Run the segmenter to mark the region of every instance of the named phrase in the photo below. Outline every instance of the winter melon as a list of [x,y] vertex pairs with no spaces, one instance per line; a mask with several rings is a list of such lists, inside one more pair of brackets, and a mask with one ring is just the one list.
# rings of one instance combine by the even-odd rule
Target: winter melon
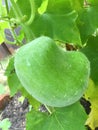
[[88,60],[84,54],[80,52],[76,51],[66,51],[57,46],[54,41],[50,38],[48,37],[42,36],[25,45],[20,48],[17,52],[15,56],[15,70],[18,77],[20,81],[26,90],[36,99],[42,103],[50,106],[57,107],[61,107],[69,105],[75,103],[82,96],[84,92],[87,87],[90,71],[90,64]]

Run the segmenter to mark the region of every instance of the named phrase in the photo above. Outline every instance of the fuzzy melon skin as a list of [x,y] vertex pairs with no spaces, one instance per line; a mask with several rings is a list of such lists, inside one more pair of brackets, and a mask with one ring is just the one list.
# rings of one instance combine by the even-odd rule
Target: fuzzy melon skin
[[48,105],[48,106],[59,107],[67,106],[76,102],[82,96],[84,92],[87,87],[90,71],[90,64],[88,60],[85,55],[80,52],[72,51],[65,51],[60,48],[55,44],[53,40],[47,37],[43,36],[41,37],[36,39],[20,48],[18,52],[16,53],[15,58],[15,67],[16,73],[20,81],[27,91],[36,99],[42,103]]

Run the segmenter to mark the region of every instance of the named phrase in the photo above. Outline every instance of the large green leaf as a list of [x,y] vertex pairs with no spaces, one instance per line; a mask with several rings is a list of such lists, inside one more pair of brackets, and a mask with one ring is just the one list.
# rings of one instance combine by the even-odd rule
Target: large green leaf
[[98,35],[97,37],[91,36],[93,37],[90,37],[87,43],[86,48],[85,46],[82,50],[83,53],[85,53],[89,60],[91,64],[91,77],[93,81],[94,81],[97,86],[98,84]]
[[72,10],[71,4],[70,0],[48,0],[47,11],[47,13],[50,13],[55,15],[58,14],[62,14],[60,15],[71,12]]
[[67,43],[72,43],[76,44],[81,45],[81,42],[78,29],[77,28],[75,22],[77,18],[77,15],[75,11],[72,12],[67,14],[62,14],[64,15],[60,14],[61,15],[57,14],[53,14],[45,13],[40,15],[36,15],[36,16],[32,24],[31,23],[31,27],[36,37],[38,37],[42,35],[49,36],[55,39],[56,40],[57,40]]
[[15,57],[15,70],[18,77],[22,84],[29,93],[38,100],[42,103],[46,104],[50,106],[62,107],[63,106],[69,105],[77,101],[81,97],[87,86],[89,75],[90,67],[88,59],[80,52],[70,51],[66,51],[58,47],[51,38],[46,37],[42,36],[43,37],[38,38],[24,46],[20,48]]
[[78,21],[78,25],[80,32],[82,41],[84,44],[87,40],[89,36],[93,35],[96,30],[98,27],[98,8],[96,4],[95,6],[91,6],[81,9],[79,13]]
[[36,37],[38,37],[42,35],[44,35],[54,38],[55,40],[59,40],[66,43],[66,42],[68,43],[72,43],[76,44],[81,45],[81,41],[79,32],[75,22],[76,22],[77,17],[77,13],[76,12],[72,10],[72,8],[71,4],[69,0],[61,0],[63,1],[59,0],[57,1],[53,0],[49,0],[47,6],[47,7],[43,13],[39,12],[39,7],[37,12],[36,13],[36,14],[35,18],[30,27],[32,28],[32,30]]
[[85,126],[84,125],[87,117],[83,109],[80,105],[81,104],[77,103],[75,104],[74,104],[68,107],[59,108],[55,108],[55,110],[53,114],[51,115],[46,115],[48,114],[38,112],[32,111],[27,114],[26,123],[26,130],[41,130],[39,129],[44,130],[86,130]]
[[[80,10],[77,8],[81,8],[82,0],[81,2],[77,1],[74,2],[69,0],[57,0],[59,1],[53,0],[42,0],[38,1],[34,0],[29,0],[32,2],[31,5],[29,1],[18,0],[16,3],[16,7],[20,7],[18,11],[20,15],[14,15],[16,14],[17,14],[14,9],[12,10],[11,8],[10,12],[10,16],[12,16],[16,17],[16,22],[20,20],[20,24],[24,31],[28,42],[29,41],[30,41],[36,37],[42,36],[43,35],[51,37],[64,43],[73,43],[78,45],[81,46],[81,42],[80,35],[79,31],[76,25],[76,20],[78,16],[75,10]],[[33,15],[31,8],[32,9],[34,8],[34,14]],[[26,7],[25,9],[24,3],[26,3]],[[29,18],[31,18],[32,20],[29,21]],[[29,23],[28,25],[25,23]],[[74,6],[77,5],[78,3],[78,6]],[[33,17],[33,19],[32,19],[31,17]],[[35,4],[32,4],[33,3]],[[13,13],[14,11],[14,14]],[[34,15],[34,18],[33,16]]]

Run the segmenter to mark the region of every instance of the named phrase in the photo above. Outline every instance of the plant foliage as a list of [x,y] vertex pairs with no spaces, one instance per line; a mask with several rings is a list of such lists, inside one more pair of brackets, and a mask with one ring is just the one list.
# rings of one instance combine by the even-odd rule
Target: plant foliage
[[[17,91],[21,91],[24,96],[27,97],[34,108],[31,112],[27,114],[27,125],[26,123],[27,130],[35,129],[42,130],[46,129],[49,130],[79,130],[85,130],[85,122],[93,130],[98,126],[98,120],[97,116],[98,107],[97,103],[98,98],[97,94],[98,90],[98,71],[97,67],[98,59],[98,1],[96,0],[27,0],[5,0],[5,4],[0,1],[0,43],[4,42],[17,45],[21,47],[19,49],[10,61],[8,66],[6,70],[6,74],[8,78],[8,82],[11,92],[12,97]],[[89,115],[88,121],[86,114],[79,103],[79,100],[82,96],[91,103],[91,112]],[[8,39],[5,34],[5,28],[10,30],[14,40],[13,42]],[[41,113],[38,109],[41,102],[45,106],[49,113]],[[18,35],[16,32],[17,27],[21,29]],[[87,86],[89,88],[86,90]],[[76,115],[78,112],[78,116]]]

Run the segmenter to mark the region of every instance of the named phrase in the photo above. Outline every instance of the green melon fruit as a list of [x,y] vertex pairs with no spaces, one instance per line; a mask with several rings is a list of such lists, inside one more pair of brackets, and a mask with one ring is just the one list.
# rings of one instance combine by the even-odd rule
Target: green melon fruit
[[41,37],[36,39],[20,48],[18,51],[15,56],[15,67],[16,73],[18,77],[22,84],[29,93],[36,99],[42,103],[51,106],[57,107],[61,107],[66,106],[72,104],[78,100],[82,96],[84,92],[87,87],[89,77],[90,69],[90,64],[88,60],[85,55],[80,52],[76,51],[66,51],[57,46],[52,39],[51,39],[47,37],[43,36]]

